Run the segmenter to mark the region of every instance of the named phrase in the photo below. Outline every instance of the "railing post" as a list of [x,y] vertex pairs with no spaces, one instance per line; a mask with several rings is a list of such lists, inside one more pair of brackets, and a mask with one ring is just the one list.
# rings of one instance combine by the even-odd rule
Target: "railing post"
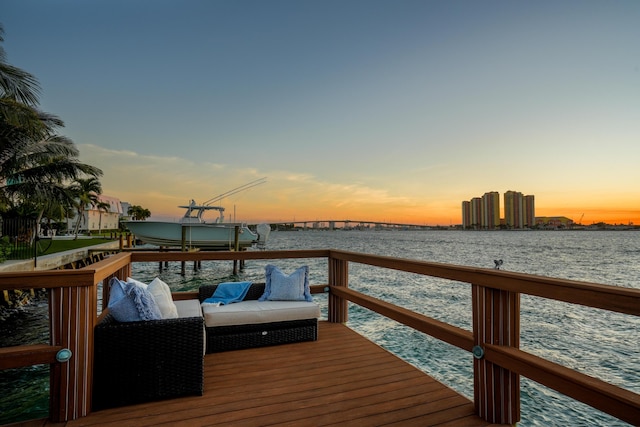
[[491,423],[515,425],[520,419],[520,382],[519,375],[490,362],[483,358],[483,349],[485,343],[519,348],[520,323],[520,294],[512,292],[498,290],[477,285],[472,285],[473,311],[474,355],[474,401],[476,412],[479,416]]
[[[237,252],[239,251],[239,242],[240,228],[237,224],[234,228],[234,251]],[[238,273],[238,260],[234,258],[233,263],[233,275],[237,275]]]
[[[348,261],[335,259],[330,256],[328,260],[328,277],[330,286],[341,286],[348,287]],[[346,323],[348,319],[348,301],[329,293],[328,300],[328,321],[335,323]]]
[[55,346],[60,346],[71,351],[71,358],[67,361],[55,363],[51,366],[50,405],[50,419],[55,422],[64,422],[88,415],[91,409],[93,358],[93,330],[97,310],[96,291],[95,286],[75,286],[51,289],[49,305],[51,344]]

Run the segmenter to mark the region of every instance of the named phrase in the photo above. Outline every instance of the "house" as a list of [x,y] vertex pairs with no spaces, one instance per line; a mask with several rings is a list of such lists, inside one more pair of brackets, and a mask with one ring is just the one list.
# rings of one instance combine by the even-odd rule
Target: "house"
[[[121,202],[118,198],[102,195],[98,195],[98,203],[94,205],[88,204],[85,208],[82,220],[80,222],[79,231],[84,233],[89,232],[96,232],[108,230],[117,230],[119,227],[119,220],[121,216],[126,215],[126,213],[123,209],[123,205],[129,205],[125,202]],[[77,219],[76,215],[72,216],[74,217],[67,220],[67,232],[70,233],[74,232]],[[104,208],[99,209],[100,204],[105,204]]]

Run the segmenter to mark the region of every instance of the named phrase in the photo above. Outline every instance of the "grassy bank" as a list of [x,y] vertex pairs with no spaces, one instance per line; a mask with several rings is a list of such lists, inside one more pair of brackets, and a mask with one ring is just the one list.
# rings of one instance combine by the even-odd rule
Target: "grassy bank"
[[41,255],[47,255],[60,252],[97,245],[111,241],[111,239],[102,237],[97,237],[89,239],[65,240],[57,240],[43,239],[38,242],[39,247],[38,254]]

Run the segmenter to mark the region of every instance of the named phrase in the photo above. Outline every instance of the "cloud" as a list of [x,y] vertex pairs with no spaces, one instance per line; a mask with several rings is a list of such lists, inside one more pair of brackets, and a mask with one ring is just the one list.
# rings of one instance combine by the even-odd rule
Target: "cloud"
[[244,220],[289,219],[295,215],[313,218],[317,216],[352,215],[354,211],[368,211],[374,216],[381,211],[389,211],[389,206],[409,206],[413,204],[409,198],[391,195],[388,190],[374,188],[361,184],[345,184],[328,181],[312,174],[299,173],[286,170],[261,170],[251,167],[233,168],[221,163],[200,162],[172,156],[145,155],[128,150],[112,150],[89,144],[79,145],[82,161],[102,168],[105,174],[102,180],[104,194],[147,208],[151,211],[153,217],[177,219],[183,212],[176,206],[186,204],[191,199],[201,202],[264,176],[268,177],[266,184],[225,198],[220,202],[229,210],[237,204]]

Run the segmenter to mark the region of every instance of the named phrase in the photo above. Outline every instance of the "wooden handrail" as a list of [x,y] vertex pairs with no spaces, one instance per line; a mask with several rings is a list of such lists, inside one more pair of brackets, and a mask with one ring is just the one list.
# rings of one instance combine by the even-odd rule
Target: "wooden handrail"
[[25,289],[48,289],[64,287],[93,286],[93,272],[81,270],[52,270],[50,271],[18,272],[4,272],[0,273],[0,291],[4,290]]
[[120,253],[92,264],[81,269],[83,271],[89,271],[93,272],[93,276],[94,284],[111,276],[116,271],[125,268],[129,268],[131,261],[131,253]]
[[472,333],[461,328],[456,327],[421,314],[412,311],[395,305],[348,288],[331,286],[330,291],[332,294],[348,300],[384,316],[397,321],[405,325],[465,350],[471,351],[474,345]]
[[316,250],[291,250],[269,251],[209,251],[187,252],[134,252],[130,253],[132,262],[147,262],[186,261],[245,260],[268,259],[289,259],[312,258],[328,258],[330,251],[326,249],[318,249]]
[[63,348],[60,346],[53,346],[45,344],[36,344],[34,345],[26,345],[0,348],[0,370],[19,368],[42,364],[50,364],[56,362],[56,354]]
[[614,414],[620,419],[633,425],[640,425],[640,395],[598,379],[579,372],[515,348],[486,344],[484,350],[484,357],[497,364],[551,388],[559,392],[607,413]]
[[530,295],[633,315],[640,316],[640,289],[625,288],[621,287],[545,277],[492,269],[470,267],[388,257],[376,255],[369,255],[345,251],[331,250],[331,257],[357,263],[436,277],[484,286],[496,289]]
[[[357,263],[442,278],[472,284],[477,289],[482,288],[490,291],[500,305],[515,297],[515,309],[519,311],[519,294],[527,294],[631,315],[640,316],[640,290],[515,273],[498,270],[467,267],[332,250],[329,259]],[[503,383],[489,385],[493,387],[505,387],[501,393],[506,397],[507,391],[519,386],[519,381],[512,374],[520,374],[573,398],[633,424],[640,425],[640,395],[561,366],[518,349],[519,321],[516,311],[514,323],[515,343],[508,346],[492,344],[481,339],[480,324],[474,324],[474,341],[483,353],[481,360],[474,361],[474,370],[484,369],[474,375],[475,381],[496,380],[486,376],[493,369],[503,370],[498,377],[506,379]],[[415,313],[405,313],[405,309],[361,295],[343,287],[331,287],[332,294],[344,298],[459,347],[469,349],[463,340],[457,344],[453,343],[454,332],[451,325],[441,326],[433,319],[416,318]],[[508,418],[498,420],[489,416],[485,419],[494,422],[516,422],[519,418],[519,392],[513,397],[517,400],[505,414]],[[475,399],[483,399],[484,395],[478,391],[479,384],[475,383]],[[491,413],[504,408],[511,404],[500,403]],[[507,316],[507,312],[495,313],[499,316]],[[476,400],[476,407],[480,414],[483,408],[479,408]],[[495,327],[504,328],[508,323]],[[480,384],[480,388],[485,388],[487,384]],[[496,333],[489,331],[490,336]]]
[[[640,396],[632,392],[515,348],[488,344],[484,344],[484,358],[493,363],[531,379],[604,412],[614,413],[621,419],[633,425],[640,425]],[[412,328],[468,351],[472,351],[473,343],[472,333],[426,316],[347,288],[331,286],[331,293]]]

